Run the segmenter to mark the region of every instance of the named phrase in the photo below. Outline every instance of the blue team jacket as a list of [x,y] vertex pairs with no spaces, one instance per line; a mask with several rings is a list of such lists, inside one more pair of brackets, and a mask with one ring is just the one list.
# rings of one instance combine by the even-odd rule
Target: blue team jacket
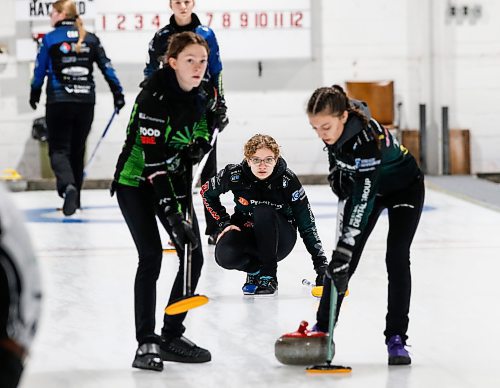
[[114,95],[123,91],[110,60],[107,56],[98,38],[95,34],[87,32],[79,54],[75,49],[78,38],[78,31],[73,20],[64,20],[56,24],[56,28],[44,36],[38,50],[33,78],[31,84],[32,91],[39,92],[43,85],[45,77],[47,77],[47,104],[64,102],[85,103],[95,103],[95,85],[93,77],[93,63],[96,62]]
[[207,69],[206,79],[212,83],[216,87],[219,94],[222,95],[221,77],[222,67],[217,39],[213,30],[206,26],[203,26],[195,13],[193,13],[191,24],[184,26],[180,26],[176,23],[173,14],[170,19],[170,23],[156,32],[149,44],[148,54],[149,58],[144,69],[144,75],[146,79],[151,76],[153,72],[157,70],[162,62],[167,50],[169,37],[176,33],[187,31],[191,31],[203,37],[207,42],[210,50]]

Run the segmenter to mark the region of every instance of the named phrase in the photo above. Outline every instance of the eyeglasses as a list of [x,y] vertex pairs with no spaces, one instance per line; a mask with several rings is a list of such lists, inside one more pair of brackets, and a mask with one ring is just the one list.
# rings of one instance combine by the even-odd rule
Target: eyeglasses
[[267,157],[263,159],[257,157],[254,157],[249,159],[249,161],[254,165],[260,165],[262,162],[266,164],[264,165],[272,166],[276,162],[275,158],[271,157]]

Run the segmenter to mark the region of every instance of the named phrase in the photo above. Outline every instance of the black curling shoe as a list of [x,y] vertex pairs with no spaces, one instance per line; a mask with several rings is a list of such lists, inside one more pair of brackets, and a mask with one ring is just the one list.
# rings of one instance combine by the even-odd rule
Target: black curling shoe
[[268,276],[264,275],[259,277],[258,284],[255,292],[255,296],[273,296],[277,294],[278,287],[278,283],[276,278],[272,276]]
[[166,339],[162,337],[160,348],[160,352],[162,360],[169,361],[187,363],[202,363],[211,361],[211,353],[206,349],[201,348],[182,335],[181,337],[176,337],[172,339]]
[[160,348],[158,344],[152,343],[144,343],[138,347],[132,366],[136,368],[157,371],[163,371],[163,363],[160,356]]
[[63,213],[65,216],[69,216],[74,214],[78,207],[78,191],[74,185],[70,184],[69,183],[66,187],[64,194]]

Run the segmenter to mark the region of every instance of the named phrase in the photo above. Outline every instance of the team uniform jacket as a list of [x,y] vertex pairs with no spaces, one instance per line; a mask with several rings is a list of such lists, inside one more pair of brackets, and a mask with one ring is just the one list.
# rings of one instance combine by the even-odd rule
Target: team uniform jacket
[[[254,176],[246,161],[239,164],[229,164],[215,176],[202,185],[200,193],[206,208],[221,228],[229,222],[240,227],[251,227],[253,210],[255,206],[264,204],[272,207],[298,229],[308,251],[312,256],[315,268],[323,265],[324,253],[320,239],[318,235],[313,214],[306,194],[300,182],[294,173],[288,168],[284,159],[279,158],[275,168],[271,176],[264,180],[260,180]],[[235,205],[234,214],[230,217],[220,200],[220,195],[229,191],[233,192]]]
[[165,207],[167,215],[179,209],[179,205],[174,190],[174,186],[172,178],[181,176],[184,171],[182,152],[185,147],[199,137],[209,141],[210,135],[206,120],[206,113],[214,104],[214,95],[210,96],[204,88],[195,88],[189,92],[183,91],[178,84],[175,73],[171,68],[167,67],[159,70],[149,79],[135,101],[127,129],[127,137],[121,153],[118,160],[114,178],[115,182],[124,185],[138,187],[147,182],[152,183],[160,205]]
[[97,36],[92,33],[87,32],[79,54],[75,49],[78,38],[78,31],[73,20],[64,20],[56,24],[56,29],[44,36],[38,50],[34,72],[34,76],[31,83],[31,88],[39,94],[46,75],[48,79],[47,88],[47,104],[64,102],[87,103],[95,103],[95,85],[93,77],[93,61],[97,64],[114,94],[122,92],[122,88],[110,60],[107,56]]
[[197,15],[193,12],[191,24],[180,26],[176,23],[174,15],[170,16],[170,23],[156,32],[149,44],[148,54],[149,58],[144,69],[144,75],[146,79],[150,77],[154,71],[158,69],[163,62],[167,50],[169,37],[174,34],[186,31],[191,31],[201,36],[207,41],[210,51],[208,61],[207,72],[205,76],[217,90],[218,95],[222,97],[223,93],[221,72],[222,74],[222,64],[220,58],[219,48],[217,40],[213,30],[208,27],[202,25]]
[[383,196],[405,188],[415,181],[420,174],[420,171],[415,160],[405,147],[399,144],[389,131],[372,118],[366,127],[358,116],[350,115],[346,123],[343,134],[335,144],[327,146],[330,167],[330,171],[338,171],[334,178],[342,181],[342,186],[347,188],[348,194],[346,200],[343,214],[341,235],[337,245],[352,251],[359,242],[373,207],[376,196]]

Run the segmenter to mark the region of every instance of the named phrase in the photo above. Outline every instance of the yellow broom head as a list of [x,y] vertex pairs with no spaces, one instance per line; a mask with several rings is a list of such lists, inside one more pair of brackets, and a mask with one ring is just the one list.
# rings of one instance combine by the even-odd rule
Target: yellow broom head
[[165,308],[165,313],[168,315],[175,315],[183,313],[206,304],[209,300],[207,296],[201,295],[193,295],[181,299],[171,304]]
[[353,372],[351,367],[340,366],[334,365],[322,364],[324,365],[315,365],[310,367],[306,369],[306,372],[310,374],[345,374]]

